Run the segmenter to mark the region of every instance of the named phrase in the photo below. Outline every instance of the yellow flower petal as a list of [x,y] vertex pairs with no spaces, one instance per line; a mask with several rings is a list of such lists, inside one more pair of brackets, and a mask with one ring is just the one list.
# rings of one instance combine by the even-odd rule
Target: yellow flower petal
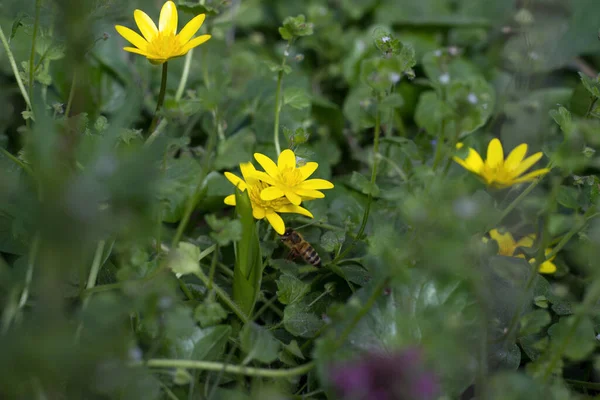
[[175,4],[171,1],[167,1],[163,6],[160,12],[159,23],[159,29],[161,33],[166,34],[170,34],[175,35],[177,30],[178,18],[177,10]]
[[535,237],[537,237],[533,234],[529,235],[528,235],[522,238],[517,242],[515,246],[518,247],[525,247],[529,248],[532,247],[535,241]]
[[522,174],[530,168],[542,158],[543,154],[541,151],[530,156],[521,162],[518,167],[514,170],[513,171],[514,176],[517,177]]
[[182,50],[180,54],[182,55],[187,53],[190,50],[204,43],[210,39],[212,35],[201,35],[191,40],[184,45]]
[[556,272],[557,268],[555,264],[551,261],[550,260],[546,261],[540,265],[538,271],[543,274],[551,274]]
[[224,199],[224,203],[227,205],[234,206],[236,205],[236,201],[235,194],[233,194],[228,196]]
[[267,174],[273,177],[274,177],[278,176],[279,172],[277,165],[268,157],[267,156],[260,153],[254,153],[254,157],[261,167],[265,170]]
[[334,185],[330,182],[326,180],[322,179],[311,179],[303,182],[298,186],[302,189],[312,189],[317,190],[330,189],[334,187]]
[[508,232],[504,233],[505,234],[500,233],[497,229],[492,229],[489,233],[491,238],[498,243],[499,251],[499,255],[509,256],[513,256],[516,246],[516,244],[512,235]]
[[248,162],[249,163],[241,163],[240,165],[240,169],[244,178],[248,185],[254,185],[256,178],[254,178],[254,174],[256,170],[252,163]]
[[277,213],[273,212],[266,214],[266,217],[269,222],[273,227],[276,232],[282,236],[285,231],[285,225],[283,220]]
[[283,213],[294,213],[306,216],[310,218],[314,218],[313,214],[311,212],[304,208],[299,206],[291,205],[286,205],[277,209],[278,212]]
[[137,48],[131,47],[125,47],[122,49],[128,52],[139,54],[147,57],[148,55],[149,54],[145,51],[141,50]]
[[490,141],[487,151],[486,165],[491,168],[497,168],[503,165],[504,160],[503,149],[500,141],[496,137]]
[[304,197],[312,199],[320,198],[324,198],[325,196],[324,194],[316,190],[315,190],[296,189],[295,193],[303,197]]
[[187,43],[196,33],[200,28],[205,20],[206,16],[205,14],[199,14],[187,23],[178,35],[178,37],[181,43]]
[[513,183],[521,183],[534,180],[537,177],[546,174],[550,171],[550,169],[544,168],[545,169],[536,170],[523,176],[519,178],[514,180]]
[[120,25],[116,25],[115,28],[119,34],[132,44],[141,50],[146,50],[148,43],[144,38],[134,31],[129,28]]
[[261,191],[260,196],[262,200],[269,201],[274,200],[280,198],[284,196],[284,192],[279,189],[279,188],[272,186]]
[[314,162],[307,162],[306,164],[301,167],[298,168],[301,174],[303,180],[307,179],[309,177],[315,172],[318,167],[318,163]]
[[295,168],[296,164],[296,159],[295,155],[293,151],[289,149],[285,149],[287,150],[282,151],[280,155],[279,156],[277,165],[278,165],[279,170],[281,170],[285,168]]
[[510,153],[506,159],[504,165],[507,170],[515,170],[523,160],[527,152],[528,145],[525,143],[523,143],[514,148]]
[[252,174],[253,179],[257,179],[267,183],[271,185],[276,185],[276,181],[270,176],[267,173],[260,171],[255,170]]
[[288,190],[288,191],[285,192],[285,197],[294,205],[300,205],[302,200],[301,197],[294,193]]
[[256,219],[260,219],[258,220],[265,218],[266,213],[265,209],[261,207],[256,207],[253,203],[252,208],[253,217]]
[[149,16],[144,12],[138,9],[134,10],[134,18],[139,30],[147,41],[149,42],[158,34],[158,30],[155,24]]
[[247,186],[245,182],[242,179],[235,175],[229,172],[225,172],[224,174],[227,179],[235,186],[239,188],[239,189],[243,191],[246,190]]

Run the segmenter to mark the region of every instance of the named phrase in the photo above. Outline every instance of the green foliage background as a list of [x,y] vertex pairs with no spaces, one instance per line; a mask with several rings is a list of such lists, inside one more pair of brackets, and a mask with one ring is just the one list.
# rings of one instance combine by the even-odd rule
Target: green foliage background
[[[1,1],[0,24],[32,107],[26,105],[4,45],[0,58],[0,399],[241,399],[338,398],[329,378],[330,369],[371,352],[391,352],[419,345],[430,368],[440,379],[443,398],[546,399],[593,398],[600,389],[597,352],[600,238],[597,208],[599,191],[600,99],[600,6],[597,0],[336,0],[281,1],[271,0],[177,1],[181,26],[198,13],[208,13],[203,29],[213,39],[194,50],[187,65],[185,56],[169,62],[167,94],[157,133],[147,133],[160,87],[160,68],[122,49],[126,42],[113,30],[116,23],[134,28],[133,9],[140,8],[157,20],[162,1],[67,0]],[[335,183],[324,199],[305,203],[316,219],[286,215],[286,225],[296,228],[318,250],[324,265],[320,270],[291,259],[266,221],[252,222],[247,209],[224,206],[223,198],[235,191],[223,175],[260,152],[275,158],[274,133],[277,79],[282,79],[280,128],[282,148],[293,147],[298,157],[319,163],[318,176]],[[451,161],[459,140],[483,153],[492,137],[500,137],[506,153],[520,143],[528,143],[530,154],[541,150],[553,169],[543,180],[502,190],[489,188]],[[534,232],[538,239],[528,255],[542,260],[545,248],[555,248],[557,273],[540,276],[525,259],[497,255],[497,245],[480,240],[491,228],[507,229],[517,238]]]

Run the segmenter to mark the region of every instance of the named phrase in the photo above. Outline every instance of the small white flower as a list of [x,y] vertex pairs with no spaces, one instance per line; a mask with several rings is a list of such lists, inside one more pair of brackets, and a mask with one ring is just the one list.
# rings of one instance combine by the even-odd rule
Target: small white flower
[[284,52],[284,54],[286,57],[289,56],[289,51],[286,49]]
[[389,42],[392,39],[388,36],[383,36],[381,39],[382,42],[385,43]]
[[440,57],[442,55],[442,51],[439,49],[435,51],[434,54],[436,57]]
[[538,53],[531,51],[533,52],[529,52],[529,55],[528,53],[530,59],[534,60],[538,60],[539,59],[539,55]]
[[478,97],[473,93],[469,93],[469,95],[467,97],[468,102],[472,104],[477,104],[478,102]]
[[447,73],[443,73],[445,74],[440,75],[439,79],[440,83],[445,84],[449,83],[450,81],[450,75]]
[[366,46],[364,41],[360,40],[356,42],[356,49],[359,51],[357,52],[362,52],[364,51]]
[[394,84],[400,81],[400,77],[401,78],[400,74],[394,72],[392,73],[391,73],[389,77],[390,81]]

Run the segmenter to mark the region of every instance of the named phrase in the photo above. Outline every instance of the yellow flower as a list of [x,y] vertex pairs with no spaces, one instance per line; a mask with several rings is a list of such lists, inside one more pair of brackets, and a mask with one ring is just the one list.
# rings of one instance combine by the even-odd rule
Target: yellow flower
[[177,35],[178,15],[175,4],[171,1],[167,1],[161,9],[158,28],[149,16],[143,11],[136,9],[134,13],[134,19],[143,37],[134,31],[124,26],[116,25],[115,30],[136,47],[124,47],[125,51],[143,55],[153,64],[161,64],[173,58],[185,55],[189,50],[209,40],[212,35],[202,35],[192,39],[205,20],[205,13],[194,17]]
[[257,171],[255,175],[257,178],[271,185],[262,190],[260,194],[261,199],[265,201],[274,200],[284,197],[291,203],[299,206],[302,200],[310,200],[318,198],[323,198],[325,195],[317,190],[330,189],[334,187],[332,183],[323,179],[308,179],[318,167],[318,163],[314,162],[308,162],[301,167],[297,167],[296,162],[296,156],[292,150],[286,149],[279,156],[277,164],[268,157],[259,153],[255,153],[254,156],[258,163],[263,167],[266,172]]
[[[260,194],[265,188],[269,187],[268,183],[263,182],[255,177],[257,171],[251,163],[242,163],[240,167],[244,180],[229,172],[225,172],[225,176],[230,182],[243,191],[247,190],[252,207],[253,215],[255,219],[261,219],[266,218],[273,227],[276,232],[281,235],[285,232],[285,225],[283,220],[277,213],[297,213],[312,218],[314,217],[309,211],[302,207],[292,204],[285,198],[281,198],[273,200],[263,200]],[[236,205],[235,194],[228,196],[224,199],[225,204],[234,206]]]
[[[498,253],[499,255],[508,256],[513,256],[518,247],[523,247],[530,248],[533,246],[536,236],[533,234],[526,236],[515,242],[513,236],[508,232],[502,234],[496,229],[492,229],[489,233],[491,238],[497,242],[499,248]],[[553,274],[557,269],[556,265],[552,262],[556,257],[554,256],[542,263],[539,267],[539,272],[545,274]],[[549,248],[545,250],[545,256],[549,255],[553,250]],[[524,254],[520,254],[514,257],[525,258]],[[532,258],[528,261],[534,264],[536,259]],[[484,238],[484,242],[488,240]]]
[[[470,148],[467,156],[464,160],[458,157],[452,157],[456,162],[466,169],[478,175],[484,180],[487,185],[499,188],[505,188],[520,183],[534,180],[537,177],[547,173],[551,170],[547,168],[539,169],[523,175],[529,169],[542,157],[542,153],[539,152],[525,158],[527,151],[527,144],[521,144],[513,149],[505,160],[503,150],[500,140],[496,139],[490,141],[487,151],[487,158],[485,163],[475,149]],[[456,147],[462,147],[462,144]]]

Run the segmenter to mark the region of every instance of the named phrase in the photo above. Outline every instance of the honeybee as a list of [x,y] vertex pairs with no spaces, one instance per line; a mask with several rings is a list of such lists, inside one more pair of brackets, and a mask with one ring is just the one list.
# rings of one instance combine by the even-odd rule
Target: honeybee
[[301,256],[307,263],[317,267],[321,267],[321,261],[320,257],[316,251],[302,236],[302,235],[291,228],[286,228],[284,234],[280,236],[282,241],[287,247],[291,249],[291,256],[294,257]]

